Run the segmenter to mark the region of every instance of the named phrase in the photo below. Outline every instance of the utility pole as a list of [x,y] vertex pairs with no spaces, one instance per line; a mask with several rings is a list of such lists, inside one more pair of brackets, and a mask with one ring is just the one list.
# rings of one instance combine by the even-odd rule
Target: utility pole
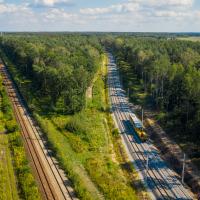
[[184,180],[185,168],[185,164],[186,156],[184,152],[183,164],[182,173],[182,184],[184,184]]
[[129,98],[129,87],[127,92],[128,100]]
[[65,96],[63,96],[63,116],[64,114],[65,102]]
[[148,176],[149,160],[149,155],[147,151],[147,155],[146,166],[146,181]]
[[144,112],[143,107],[142,109],[142,131],[143,129],[143,124]]

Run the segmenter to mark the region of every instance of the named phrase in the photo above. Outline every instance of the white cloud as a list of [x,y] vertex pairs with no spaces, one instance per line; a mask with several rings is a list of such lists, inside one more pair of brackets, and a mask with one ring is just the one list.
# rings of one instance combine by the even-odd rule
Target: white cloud
[[191,14],[186,12],[182,12],[168,11],[156,11],[155,14],[155,16],[160,17],[176,18],[179,17],[187,17]]
[[128,1],[120,4],[114,4],[110,6],[106,7],[88,8],[80,9],[80,13],[83,15],[93,15],[97,20],[99,17],[99,15],[110,15],[110,18],[113,18],[114,15],[119,15],[117,14],[125,15],[125,18],[126,16],[128,21],[131,17],[131,20],[135,20],[136,16],[145,21],[149,21],[150,22],[152,20],[161,18],[161,20],[165,18],[176,20],[184,19],[184,18],[193,16],[192,15],[192,9],[191,9],[194,3],[194,0],[126,0]]
[[69,13],[62,9],[53,8],[49,10],[48,11],[41,14],[43,20],[46,21],[55,21],[53,22],[62,20],[65,21],[63,20],[67,21],[66,20],[74,22],[77,18],[77,15],[75,14]]
[[180,7],[184,6],[187,7],[191,7],[193,5],[194,1],[195,0],[129,0],[129,2],[136,2],[140,4],[142,6],[158,7],[162,6],[166,6],[168,7],[173,6]]
[[112,5],[108,7],[100,8],[90,8],[80,9],[80,13],[83,14],[92,15],[105,14],[120,13],[133,12],[139,9],[139,5],[138,3],[130,2],[126,2],[128,3],[116,4]]
[[[108,26],[114,27],[116,25],[115,31],[127,31],[136,30],[136,31],[143,30],[158,31],[160,28],[160,31],[171,31],[172,29],[176,30],[181,27],[182,28],[186,26],[186,25],[190,28],[191,21],[194,24],[199,24],[197,19],[200,14],[193,8],[194,2],[196,0],[127,0],[122,3],[110,5],[111,6],[104,7],[88,8],[80,9],[80,14],[84,17],[88,17],[88,23],[98,25],[104,27],[108,24]],[[138,26],[140,29],[137,30]],[[192,31],[191,29],[187,31]],[[194,23],[193,21],[197,21]],[[161,26],[164,25],[164,27]]]
[[150,4],[154,6],[192,6],[193,4],[193,0],[150,0],[148,1],[149,3]]
[[26,4],[21,5],[9,4],[5,4],[1,3],[0,6],[0,14],[8,13],[12,13],[23,12],[21,13],[25,12],[29,12],[30,10],[27,6]]
[[80,9],[80,13],[83,14],[93,15],[104,14],[108,13],[110,9],[108,8],[83,8],[85,9]]
[[200,18],[200,11],[196,11],[195,14],[196,17]]
[[11,4],[5,3],[0,1],[0,30],[7,30],[30,31],[62,31],[66,30],[73,31],[137,31],[177,31],[185,30],[184,27],[188,27],[188,31],[192,31],[192,26],[196,28],[195,31],[200,31],[200,11],[193,8],[193,0],[123,0],[123,3],[117,3],[109,6],[92,8],[93,7],[83,8],[72,12],[57,4],[73,2],[70,0],[33,0],[35,4],[45,6],[45,9],[38,9],[34,5],[22,3],[23,4]]
[[56,4],[63,3],[67,3],[70,1],[68,0],[35,0],[35,3],[40,5],[49,6],[54,6]]

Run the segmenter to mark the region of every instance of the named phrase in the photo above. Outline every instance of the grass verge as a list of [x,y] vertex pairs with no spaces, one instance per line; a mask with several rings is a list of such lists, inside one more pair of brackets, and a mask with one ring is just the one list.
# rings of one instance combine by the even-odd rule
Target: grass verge
[[[16,181],[14,173],[14,171],[11,158],[11,153],[9,148],[8,137],[6,134],[0,134],[0,178],[0,199],[3,200],[7,199],[12,200],[17,200],[19,199],[17,189]],[[0,123],[2,123],[1,120]]]

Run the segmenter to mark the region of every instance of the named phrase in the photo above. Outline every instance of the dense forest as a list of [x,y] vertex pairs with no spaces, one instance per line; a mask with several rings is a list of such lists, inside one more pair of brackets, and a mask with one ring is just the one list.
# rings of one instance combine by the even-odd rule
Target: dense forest
[[65,113],[73,113],[80,110],[85,104],[85,93],[86,89],[90,83],[91,79],[96,71],[101,59],[101,54],[102,50],[97,38],[90,36],[80,36],[75,34],[66,36],[62,35],[18,35],[17,37],[12,35],[1,38],[0,45],[6,55],[17,67],[16,71],[25,78],[23,81],[20,77],[20,84],[23,88],[24,84],[28,85],[30,90],[25,92],[27,94],[26,98],[29,102],[33,100],[32,95],[42,104],[44,109],[54,110],[58,112],[61,111]]
[[[156,108],[165,112],[164,122],[165,122],[167,128],[183,135],[188,135],[191,140],[196,141],[200,138],[199,129],[200,131],[200,43],[198,42],[181,41],[170,38],[161,38],[161,39],[149,37],[144,38],[127,36],[126,37],[120,36],[115,37],[107,36],[102,41],[106,46],[112,50],[116,58],[116,60],[121,70],[124,75],[128,71],[136,74],[138,79],[142,85],[144,91],[151,95],[154,101]],[[126,86],[131,91],[132,82],[128,82]]]

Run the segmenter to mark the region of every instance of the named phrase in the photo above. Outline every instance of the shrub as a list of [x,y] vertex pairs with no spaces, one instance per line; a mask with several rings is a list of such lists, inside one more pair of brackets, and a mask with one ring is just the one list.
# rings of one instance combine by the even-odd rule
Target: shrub
[[65,129],[69,131],[69,132],[78,133],[76,134],[81,133],[85,134],[86,132],[85,128],[83,126],[80,121],[76,118],[75,117],[73,118],[66,124]]
[[116,128],[112,130],[112,134],[114,137],[118,137],[119,136],[119,132],[117,128]]
[[5,126],[6,130],[10,133],[12,133],[18,130],[18,126],[16,122],[14,120],[10,120],[6,122]]

